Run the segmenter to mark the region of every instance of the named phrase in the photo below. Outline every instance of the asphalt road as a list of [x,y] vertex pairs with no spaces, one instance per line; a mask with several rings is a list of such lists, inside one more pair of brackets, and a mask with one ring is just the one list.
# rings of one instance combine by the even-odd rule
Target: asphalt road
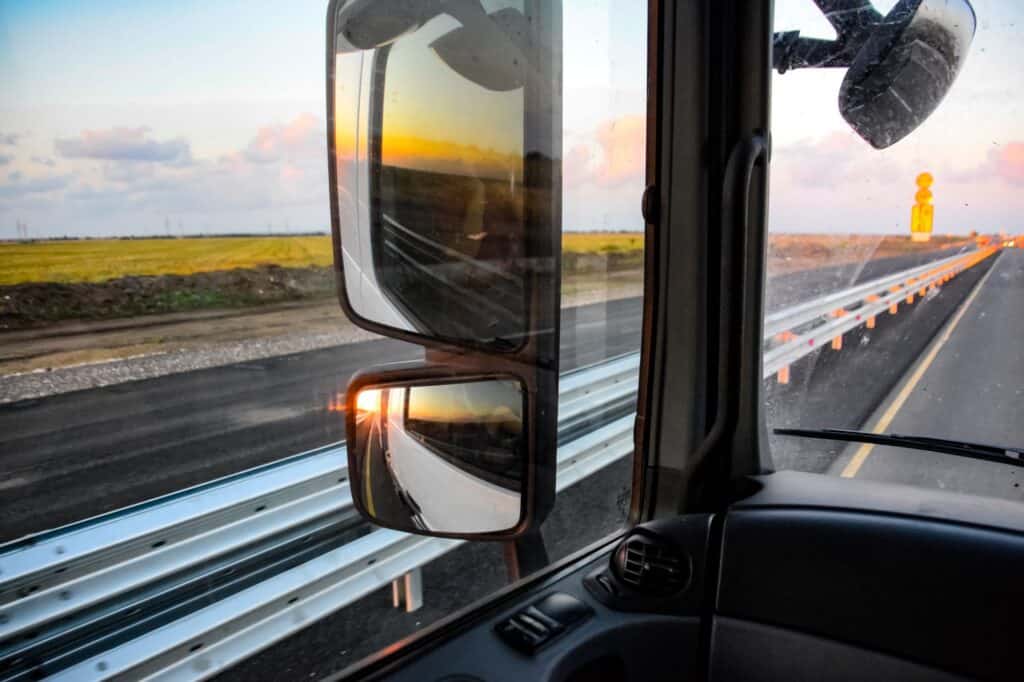
[[[378,363],[420,358],[420,349],[394,340],[381,339],[48,397],[0,405],[0,542],[86,518],[236,472],[344,438],[343,416],[327,409],[342,393],[353,372]],[[638,349],[642,309],[640,299],[625,299],[563,310],[561,364],[565,371]],[[771,280],[768,308],[794,303],[802,290],[808,297],[919,264],[926,257],[916,255],[782,275]],[[804,388],[810,393],[833,379],[819,372]]]
[[[864,428],[899,434],[930,436],[1020,448],[1024,447],[1024,249],[1003,250],[985,277],[914,367]],[[850,446],[833,467],[833,472],[863,478],[1024,501],[1024,468],[985,462],[935,453],[882,446],[860,448]]]

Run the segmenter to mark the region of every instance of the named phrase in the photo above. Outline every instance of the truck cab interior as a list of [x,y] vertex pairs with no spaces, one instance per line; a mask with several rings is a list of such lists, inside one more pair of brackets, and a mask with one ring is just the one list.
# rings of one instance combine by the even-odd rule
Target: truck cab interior
[[1012,0],[221,0],[163,2],[2,0],[0,17],[0,680],[380,680],[470,682],[1024,680],[1024,91],[1024,2]]
[[[857,0],[815,0],[836,33],[834,41],[801,37],[799,31],[773,32],[772,2],[649,2],[647,44],[646,191],[635,199],[646,223],[642,348],[629,526],[563,560],[548,564],[540,526],[554,495],[552,384],[557,376],[557,244],[547,229],[557,223],[561,81],[559,36],[565,31],[556,3],[528,2],[498,10],[478,2],[450,2],[375,19],[371,3],[333,3],[328,26],[329,108],[343,106],[342,73],[362,81],[369,113],[370,157],[376,143],[387,168],[388,67],[420,30],[422,42],[456,73],[485,87],[485,99],[522,91],[511,117],[522,117],[524,136],[512,135],[507,147],[520,163],[504,175],[444,166],[443,172],[461,176],[458,202],[508,181],[516,209],[502,259],[479,263],[454,235],[433,236],[440,301],[476,306],[479,325],[458,327],[416,313],[409,254],[418,248],[407,236],[376,248],[393,255],[377,261],[366,247],[375,220],[372,169],[367,213],[348,220],[344,195],[333,201],[342,307],[369,330],[427,346],[427,365],[362,372],[349,386],[350,405],[365,391],[390,387],[477,382],[496,377],[520,381],[523,400],[515,399],[514,446],[465,439],[467,449],[523,460],[520,480],[511,487],[522,499],[522,515],[511,527],[500,528],[491,505],[461,527],[457,516],[440,526],[356,492],[356,506],[376,523],[410,532],[503,543],[518,582],[345,670],[339,677],[406,680],[889,680],[1019,679],[1020,614],[1024,608],[1024,507],[1014,502],[887,482],[774,470],[764,400],[765,263],[769,176],[772,161],[771,74],[801,68],[847,69],[838,100],[841,114],[863,141],[880,150],[901,141],[939,107],[969,49],[977,18],[966,0],[900,0],[885,14]],[[391,471],[414,513],[426,507],[427,488],[399,470],[405,464],[350,411],[349,443],[379,442],[389,469],[350,445],[350,471],[370,489],[381,471]],[[1021,465],[1020,451],[933,441],[931,458],[987,458],[1010,470]],[[501,297],[526,303],[502,318],[468,297],[466,281],[502,281]],[[385,205],[408,186],[380,172]],[[345,60],[361,49],[391,55],[353,68]],[[331,190],[357,192],[356,184],[338,176]],[[343,149],[331,147],[332,169],[342,165]],[[404,221],[382,210],[381,220],[393,228]],[[387,311],[366,302],[391,300]],[[842,434],[801,433],[826,440]],[[845,434],[857,443],[870,434]]]

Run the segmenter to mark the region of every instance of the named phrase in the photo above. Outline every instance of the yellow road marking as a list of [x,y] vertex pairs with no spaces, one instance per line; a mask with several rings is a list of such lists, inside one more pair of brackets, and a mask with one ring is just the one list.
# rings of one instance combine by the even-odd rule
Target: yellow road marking
[[[956,315],[941,335],[937,343],[933,346],[898,394],[896,398],[886,410],[872,429],[871,433],[880,434],[887,430],[890,425],[942,348],[949,339],[957,326],[995,268],[994,261],[989,270],[976,286]],[[841,477],[850,478],[855,477],[876,445],[866,443],[861,445],[853,457],[841,473]]]

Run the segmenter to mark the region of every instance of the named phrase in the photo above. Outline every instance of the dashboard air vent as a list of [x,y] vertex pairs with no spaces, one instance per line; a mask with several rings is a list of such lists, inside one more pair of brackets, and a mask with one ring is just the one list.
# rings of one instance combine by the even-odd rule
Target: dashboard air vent
[[614,566],[619,579],[625,584],[639,592],[652,595],[667,595],[676,593],[685,588],[690,576],[690,559],[682,548],[668,543],[659,538],[635,534],[625,540],[616,551]]

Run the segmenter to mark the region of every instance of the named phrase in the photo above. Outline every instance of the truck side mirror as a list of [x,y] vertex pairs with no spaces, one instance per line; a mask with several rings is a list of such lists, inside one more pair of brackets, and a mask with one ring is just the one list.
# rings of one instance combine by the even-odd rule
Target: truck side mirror
[[340,305],[352,322],[373,332],[423,346],[431,363],[364,371],[352,379],[347,394],[347,440],[354,503],[365,516],[380,525],[421,534],[494,540],[519,538],[539,526],[555,502],[561,246],[561,5],[557,0],[512,0],[489,12],[480,0],[332,0],[328,12],[327,66],[328,146],[334,255]]
[[[349,317],[375,332],[469,348],[510,352],[520,349],[535,335],[548,333],[550,311],[557,306],[560,244],[560,90],[552,41],[544,23],[511,6],[488,15],[477,0],[463,0],[437,4],[433,15],[378,16],[361,3],[336,3],[334,45],[329,56],[329,153],[332,173],[332,219],[341,302]],[[365,50],[353,50],[354,35],[364,44],[373,36],[385,43]],[[551,14],[538,3],[524,3],[537,6],[534,14]]]

